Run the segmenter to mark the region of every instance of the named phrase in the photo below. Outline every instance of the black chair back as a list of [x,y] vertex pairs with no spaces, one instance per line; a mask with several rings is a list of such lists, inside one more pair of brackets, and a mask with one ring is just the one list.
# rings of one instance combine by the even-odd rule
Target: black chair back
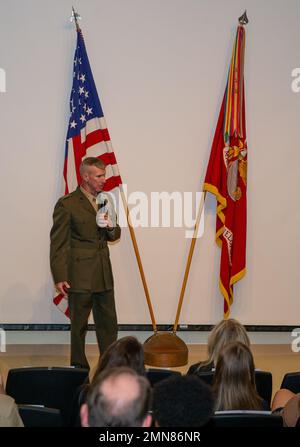
[[283,422],[281,415],[275,415],[269,412],[241,411],[226,411],[222,412],[216,412],[212,418],[208,426],[213,427],[283,427]]
[[88,370],[78,368],[56,367],[26,367],[24,368],[11,369],[8,373],[6,385],[6,390],[7,394],[14,398],[17,404],[41,405],[46,407],[60,410],[62,417],[63,425],[69,425],[69,420],[73,398],[77,388],[88,380]]
[[265,371],[255,370],[255,379],[257,392],[261,398],[265,400],[269,405],[270,406],[271,405],[272,391],[272,373],[270,372]]
[[285,374],[281,386],[281,388],[289,389],[291,391],[295,393],[299,393],[300,391],[300,372],[292,372]]
[[159,369],[151,368],[147,370],[146,371],[146,376],[148,379],[152,387],[155,383],[175,375],[181,375],[181,373],[177,371],[175,371],[164,369]]
[[[270,372],[255,370],[255,376],[256,386],[257,392],[261,398],[265,400],[269,405],[271,404],[272,392],[272,373]],[[213,383],[214,371],[205,372],[197,372],[197,376],[210,385]]]
[[207,384],[211,386],[212,386],[214,377],[214,371],[207,371],[201,372],[203,371],[198,371],[194,374],[197,376]]
[[60,410],[51,408],[34,406],[30,405],[18,405],[19,413],[25,427],[62,427],[62,419],[61,415]]

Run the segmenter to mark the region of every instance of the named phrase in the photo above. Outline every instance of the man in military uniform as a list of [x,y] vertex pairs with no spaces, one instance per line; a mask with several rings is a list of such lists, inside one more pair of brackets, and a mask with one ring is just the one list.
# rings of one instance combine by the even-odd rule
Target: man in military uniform
[[75,191],[59,199],[55,207],[53,217],[53,226],[51,230],[50,261],[53,278],[58,292],[68,298],[71,323],[71,365],[86,368],[90,368],[85,354],[85,338],[89,315],[92,309],[98,344],[101,354],[117,337],[117,322],[114,298],[114,288],[113,277],[107,241],[114,241],[120,238],[121,231],[117,222],[114,227],[106,214],[98,212],[97,196],[102,190],[105,183],[105,165],[100,159],[93,157],[85,158],[80,166],[81,184]]

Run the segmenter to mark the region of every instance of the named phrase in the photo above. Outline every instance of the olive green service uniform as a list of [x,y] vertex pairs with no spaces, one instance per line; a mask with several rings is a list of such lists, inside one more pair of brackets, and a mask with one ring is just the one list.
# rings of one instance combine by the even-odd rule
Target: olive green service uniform
[[53,215],[53,225],[50,235],[51,242],[50,249],[50,265],[55,284],[65,281],[69,283],[68,296],[71,324],[71,365],[89,368],[88,362],[85,353],[85,338],[89,315],[92,309],[98,344],[101,354],[117,337],[117,321],[114,297],[114,284],[109,252],[107,241],[114,241],[120,238],[121,230],[118,224],[112,230],[98,227],[96,223],[96,205],[91,202],[89,194],[79,186],[75,191],[59,199],[55,207]]

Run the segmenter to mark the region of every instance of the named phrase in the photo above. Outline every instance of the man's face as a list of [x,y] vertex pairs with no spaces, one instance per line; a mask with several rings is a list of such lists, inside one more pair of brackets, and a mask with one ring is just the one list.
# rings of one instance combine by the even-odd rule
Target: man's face
[[102,169],[95,166],[89,166],[83,174],[82,179],[83,177],[84,186],[91,194],[96,195],[100,192],[101,192],[104,186],[106,180],[105,179],[105,169]]

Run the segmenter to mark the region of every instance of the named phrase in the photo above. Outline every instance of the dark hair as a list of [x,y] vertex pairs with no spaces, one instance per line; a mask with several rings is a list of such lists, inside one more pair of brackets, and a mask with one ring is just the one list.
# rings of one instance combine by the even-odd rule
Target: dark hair
[[255,379],[255,370],[253,357],[249,347],[240,342],[235,342],[229,344],[223,348],[219,355],[216,366],[216,370],[214,376],[213,389],[216,395],[216,410],[263,410],[262,400],[259,396],[256,390]]
[[177,376],[163,380],[154,385],[153,400],[153,411],[155,420],[160,427],[199,427],[205,425],[211,417],[214,409],[214,401],[211,388],[196,376]]
[[112,343],[103,354],[100,358],[95,372],[92,381],[92,383],[103,370],[108,368],[120,366],[125,366],[129,367],[141,375],[145,375],[144,355],[143,348],[141,344],[135,337],[131,336],[127,336],[119,339]]
[[[88,421],[90,427],[135,427],[142,426],[143,422],[151,408],[151,388],[147,379],[139,375],[131,369],[126,367],[108,368],[100,374],[90,387],[88,392],[86,401],[88,408]],[[124,381],[122,384],[122,379],[127,380],[125,393],[124,390]]]

